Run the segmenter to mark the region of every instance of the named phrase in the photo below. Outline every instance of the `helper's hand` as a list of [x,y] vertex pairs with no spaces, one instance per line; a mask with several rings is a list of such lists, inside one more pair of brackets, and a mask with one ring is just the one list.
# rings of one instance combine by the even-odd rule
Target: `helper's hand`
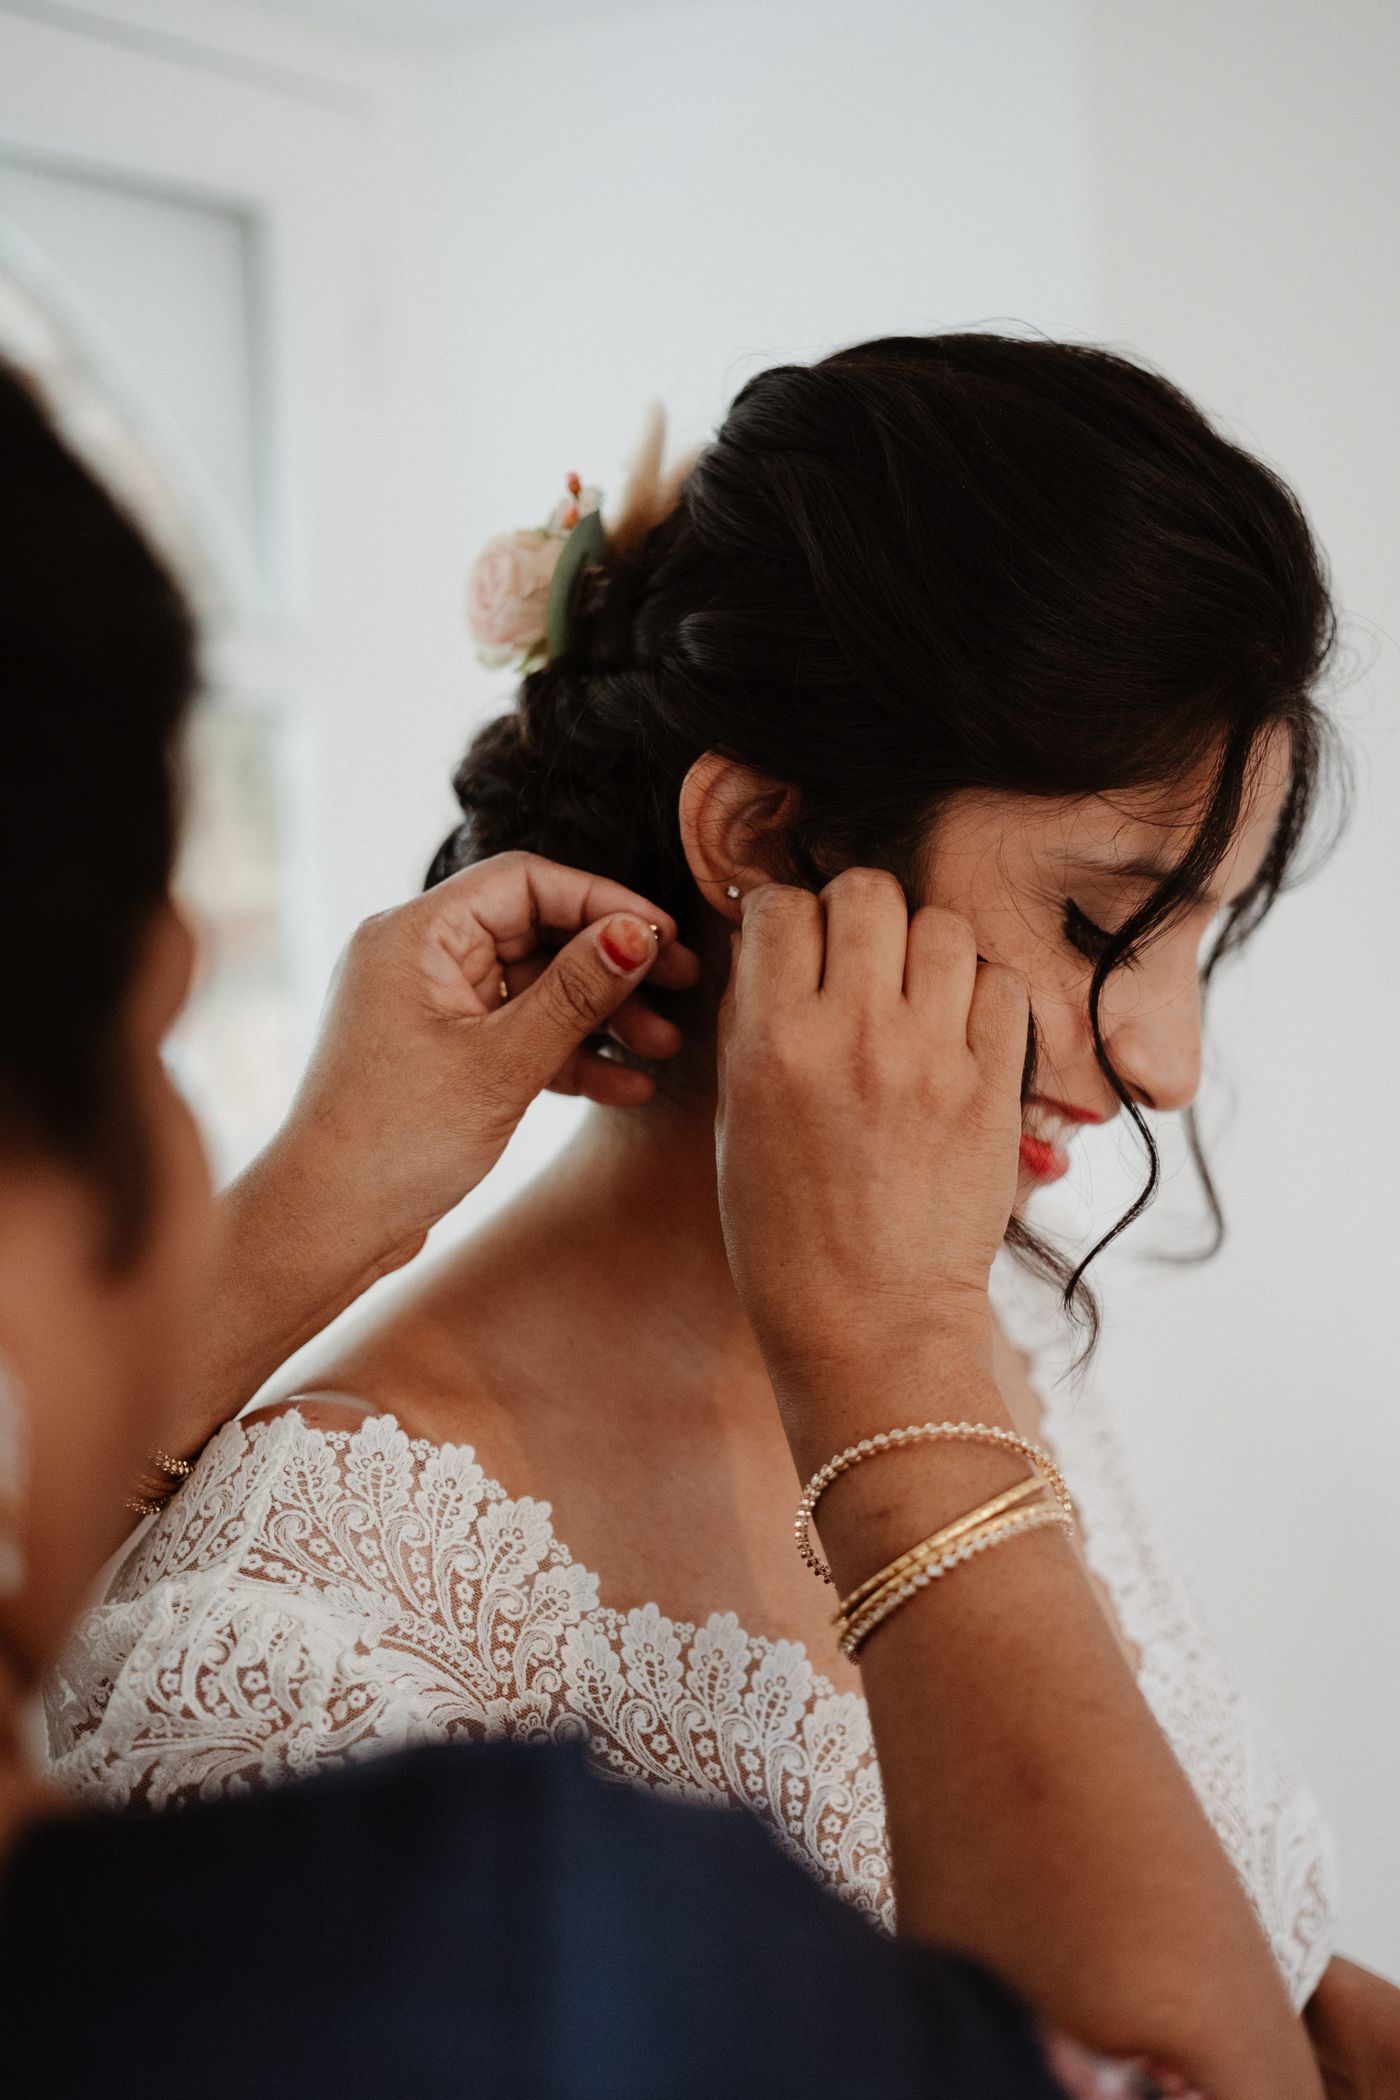
[[958,916],[928,906],[910,916],[896,880],[875,870],[848,870],[817,897],[798,889],[768,885],[748,895],[721,1018],[718,1141],[721,1206],[731,1267],[781,1399],[788,1372],[807,1382],[826,1365],[841,1372],[870,1352],[885,1365],[945,1325],[975,1338],[988,1334],[987,1282],[1015,1198],[1028,999],[1020,979],[1005,968],[979,964],[972,929]]
[[667,1059],[680,1048],[680,1031],[632,996],[644,980],[675,989],[694,983],[699,967],[668,914],[616,884],[517,852],[485,861],[359,928],[341,962],[313,1057],[285,1126],[222,1198],[219,1267],[197,1365],[162,1442],[170,1452],[193,1453],[300,1347],[375,1281],[414,1255],[431,1227],[487,1175],[536,1094],[550,1086],[616,1105],[640,1104],[655,1090],[650,1074],[585,1055],[586,1038],[605,1029],[650,1061]]
[[655,1091],[651,1075],[584,1052],[587,1037],[609,1030],[631,1050],[654,1061],[674,1056],[681,1032],[633,995],[644,980],[675,989],[693,984],[699,968],[669,915],[621,885],[522,853],[507,853],[472,866],[411,902],[372,918],[358,929],[341,961],[313,1056],[274,1152],[286,1171],[302,1176],[328,1226],[384,1269],[410,1256],[432,1226],[489,1174],[532,1099],[547,1087],[607,1104],[637,1106]]

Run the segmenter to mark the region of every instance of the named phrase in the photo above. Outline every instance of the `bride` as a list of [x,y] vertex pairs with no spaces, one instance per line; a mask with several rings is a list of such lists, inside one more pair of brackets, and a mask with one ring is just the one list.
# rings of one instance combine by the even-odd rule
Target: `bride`
[[552,1169],[289,1402],[223,1428],[86,1621],[49,1702],[59,1776],[120,1803],[208,1796],[409,1740],[451,1735],[577,1736],[619,1778],[757,1809],[791,1851],[876,1918],[893,1918],[882,1798],[857,1671],[838,1646],[828,1594],[792,1548],[797,1481],[763,1361],[730,1279],[715,1185],[715,1027],[735,927],[751,890],[774,879],[817,891],[834,876],[944,906],[972,925],[978,955],[1016,970],[1032,1000],[1018,1208],[996,1278],[995,1374],[1011,1421],[1054,1452],[1075,1498],[1083,1556],[1110,1624],[1264,1926],[1296,2007],[1310,1998],[1334,1951],[1329,1840],[1314,1808],[1243,1704],[1150,1533],[1098,1395],[1062,1374],[1092,1340],[1093,1300],[1032,1231],[1036,1190],[1067,1172],[1079,1129],[1124,1116],[1152,1154],[1149,1115],[1188,1111],[1199,1081],[1202,977],[1259,923],[1284,883],[1312,804],[1327,736],[1312,695],[1330,646],[1333,617],[1317,551],[1291,492],[1157,376],[1097,349],[974,334],[876,341],[753,380],[679,487],[650,459],[574,590],[566,632],[469,750],[455,778],[463,820],[435,859],[431,879],[513,846],[616,877],[673,911],[706,965],[696,992],[655,994],[598,1047],[608,1100]]

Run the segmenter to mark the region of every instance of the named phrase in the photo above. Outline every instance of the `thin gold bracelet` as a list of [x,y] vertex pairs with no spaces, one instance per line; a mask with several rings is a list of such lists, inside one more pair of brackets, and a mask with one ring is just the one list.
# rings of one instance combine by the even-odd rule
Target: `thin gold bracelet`
[[[1008,1511],[1003,1517],[983,1520],[969,1526],[959,1526],[955,1537],[941,1531],[923,1541],[872,1580],[865,1596],[840,1613],[835,1623],[840,1626],[852,1624],[881,1601],[934,1562],[950,1566],[977,1549],[977,1540],[987,1531],[1012,1522],[1017,1513]],[[1058,1507],[1047,1502],[1038,1504],[1023,1514],[1032,1515],[1043,1509],[1049,1510],[1068,1532],[1071,1523]]]
[[843,1601],[831,1622],[836,1625],[852,1617],[866,1599],[913,1566],[953,1544],[983,1524],[1036,1496],[1050,1494],[1050,1484],[1040,1474],[1032,1474],[918,1544],[866,1580]]
[[1014,1513],[993,1522],[946,1553],[894,1583],[871,1600],[841,1634],[839,1643],[842,1654],[853,1661],[874,1630],[921,1590],[963,1562],[1020,1534],[1051,1525],[1068,1530],[1071,1522],[1062,1510],[1048,1504]]
[[828,1564],[816,1553],[810,1538],[810,1522],[822,1494],[839,1475],[870,1458],[914,1442],[933,1440],[967,1440],[1002,1446],[1025,1456],[1051,1487],[1071,1524],[1075,1511],[1067,1485],[1049,1454],[1040,1446],[1010,1430],[994,1425],[946,1422],[941,1424],[925,1423],[880,1433],[851,1445],[823,1465],[805,1487],[794,1520],[795,1541],[800,1558],[823,1582],[833,1580]]

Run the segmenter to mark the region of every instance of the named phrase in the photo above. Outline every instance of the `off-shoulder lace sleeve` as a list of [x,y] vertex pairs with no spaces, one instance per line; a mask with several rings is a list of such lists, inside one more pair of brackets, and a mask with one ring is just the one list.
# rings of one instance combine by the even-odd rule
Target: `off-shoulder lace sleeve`
[[[727,1612],[697,1626],[669,1618],[652,1602],[622,1612],[599,1603],[598,1581],[555,1536],[548,1504],[507,1495],[465,1448],[412,1441],[390,1417],[372,1416],[352,1432],[321,1431],[294,1413],[224,1428],[166,1511],[138,1542],[105,1601],[84,1619],[47,1697],[56,1777],[111,1802],[164,1805],[446,1734],[579,1738],[603,1773],[699,1801],[733,1801],[754,1809],[793,1855],[872,1917],[893,1923],[883,1802],[865,1702],[817,1674],[801,1643],[751,1635]],[[1330,1836],[1314,1802],[1248,1708],[1142,1512],[1108,1414],[1096,1392],[1064,1380],[1065,1339],[1050,1300],[997,1265],[997,1312],[1032,1360],[1051,1443],[1079,1504],[1084,1549],[1138,1658],[1139,1683],[1260,1915],[1296,2006],[1309,1997],[1334,1949],[1336,1907]]]
[[296,1414],[223,1430],[174,1501],[138,1543],[105,1601],[86,1616],[48,1693],[55,1776],[108,1802],[171,1805],[402,1744],[450,1735],[581,1739],[602,1773],[701,1802],[738,1802],[761,1815],[785,1849],[868,1914],[893,1923],[883,1808],[866,1704],[815,1673],[801,1643],[750,1635],[729,1612],[697,1625],[668,1618],[653,1602],[621,1612],[599,1603],[597,1580],[555,1536],[548,1504],[514,1497],[483,1473],[469,1449],[410,1440],[390,1417],[372,1417],[352,1432],[323,1432]]
[[353,1434],[314,1431],[292,1414],[260,1424],[226,1426],[179,1497],[132,1551],[105,1602],[84,1619],[48,1695],[54,1775],[120,1804],[212,1794],[371,1751],[512,1722],[511,1733],[528,1733],[531,1702],[545,1706],[559,1632],[595,1600],[595,1581],[554,1544],[547,1505],[506,1497],[465,1447],[416,1447],[388,1417],[371,1418]]

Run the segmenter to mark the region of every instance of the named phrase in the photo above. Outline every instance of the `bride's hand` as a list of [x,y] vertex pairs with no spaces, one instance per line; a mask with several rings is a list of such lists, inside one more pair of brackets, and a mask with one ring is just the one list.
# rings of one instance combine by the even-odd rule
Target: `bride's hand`
[[680,1032],[634,995],[643,981],[676,989],[693,984],[699,969],[669,914],[616,883],[517,851],[472,866],[416,899],[364,922],[341,958],[315,1050],[286,1124],[270,1149],[282,1188],[306,1192],[296,1207],[381,1271],[416,1252],[428,1230],[489,1173],[533,1098],[546,1086],[614,1105],[637,1105],[654,1091],[654,1080],[642,1071],[597,1059],[583,1049],[588,1036],[607,1030],[650,1061],[666,1060],[680,1048]]
[[984,1349],[989,1328],[986,1282],[1015,1198],[1028,1012],[1025,988],[1014,972],[979,962],[972,930],[959,916],[927,906],[910,916],[894,877],[860,868],[841,873],[819,897],[795,888],[764,886],[748,895],[721,1018],[718,1150],[722,1216],[734,1277],[780,1394],[790,1373],[809,1388],[829,1367],[839,1378],[864,1359],[888,1365],[941,1329]]

